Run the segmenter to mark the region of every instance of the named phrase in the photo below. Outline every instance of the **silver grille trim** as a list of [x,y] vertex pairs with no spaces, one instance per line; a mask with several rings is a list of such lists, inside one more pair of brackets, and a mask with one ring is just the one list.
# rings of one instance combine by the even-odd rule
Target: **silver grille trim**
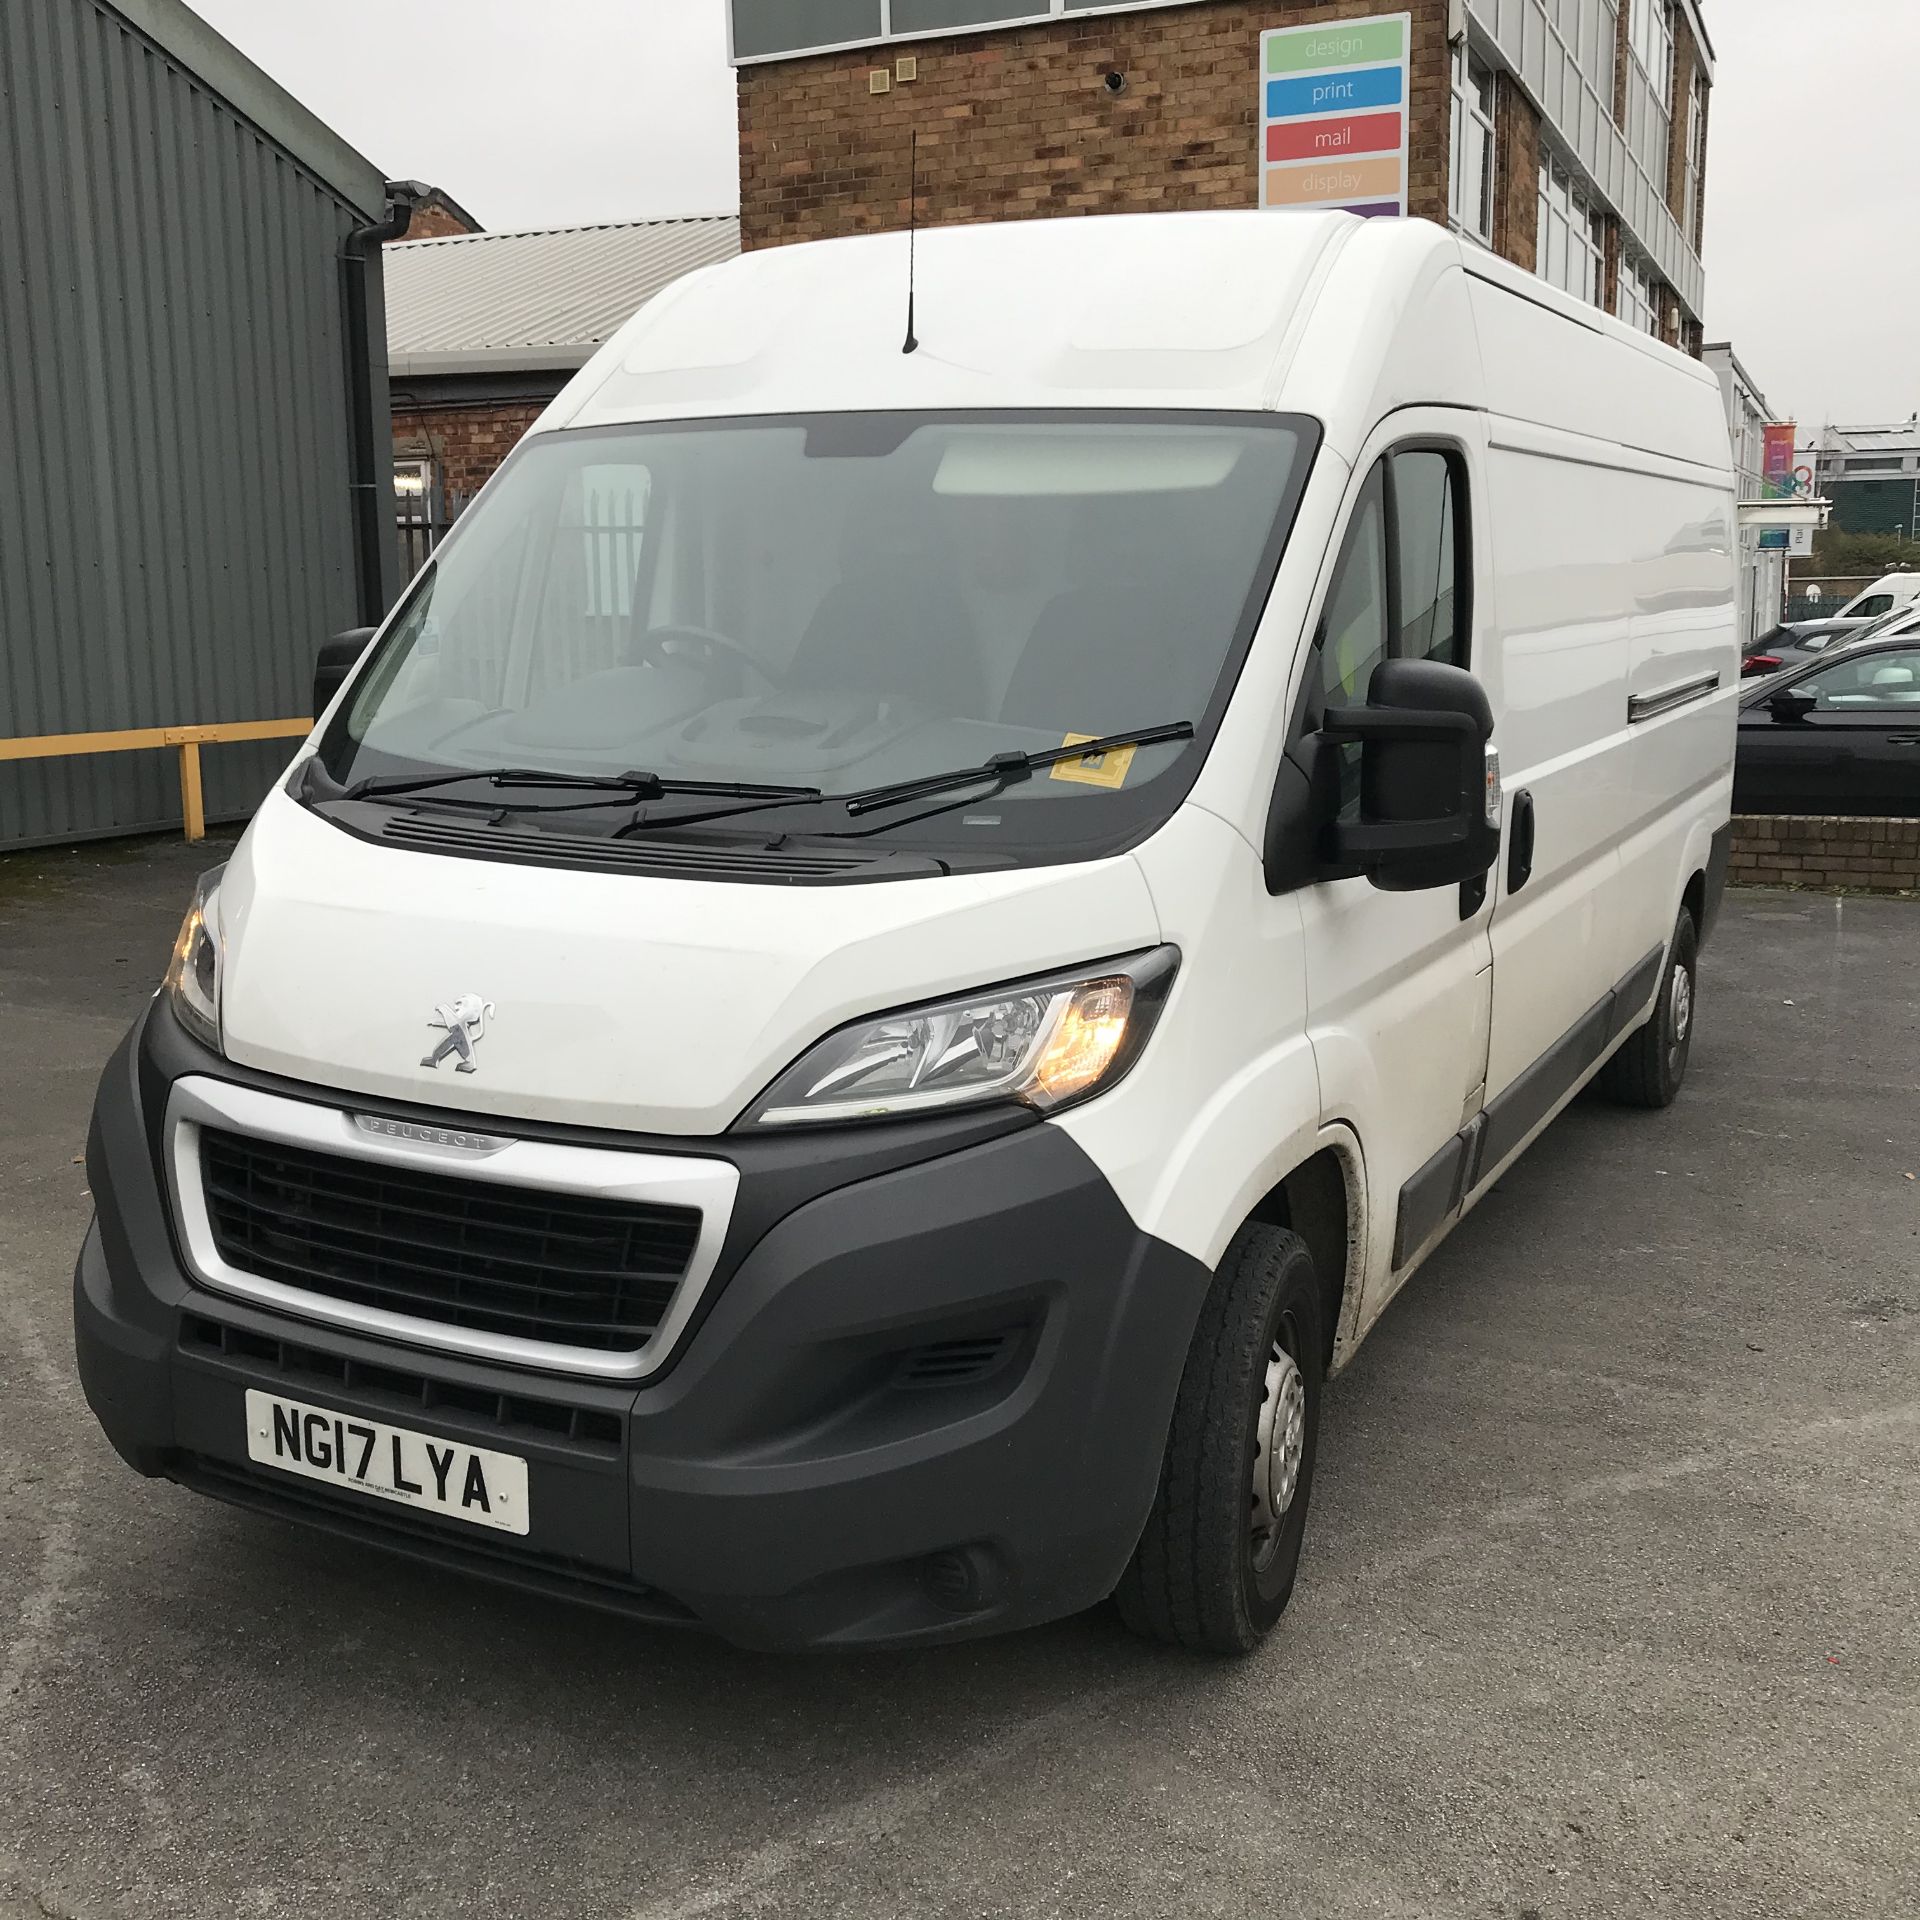
[[[698,1304],[717,1264],[738,1192],[739,1171],[728,1162],[491,1136],[479,1155],[449,1144],[366,1130],[355,1111],[299,1100],[201,1076],[190,1076],[173,1083],[165,1123],[165,1154],[169,1196],[188,1267],[207,1288],[307,1320],[406,1345],[520,1367],[606,1380],[642,1380],[665,1364]],[[203,1126],[357,1160],[442,1174],[454,1170],[485,1183],[700,1210],[702,1224],[691,1261],[657,1329],[639,1351],[610,1352],[520,1338],[391,1312],[306,1291],[235,1268],[219,1254],[209,1217],[199,1154]]]

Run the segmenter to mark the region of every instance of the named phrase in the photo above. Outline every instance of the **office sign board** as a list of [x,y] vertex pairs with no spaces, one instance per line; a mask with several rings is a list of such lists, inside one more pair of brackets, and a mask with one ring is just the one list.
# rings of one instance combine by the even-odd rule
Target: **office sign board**
[[1401,13],[1270,30],[1261,35],[1260,204],[1267,208],[1335,208],[1368,215],[1407,215],[1411,13]]
[[1791,423],[1767,425],[1764,430],[1763,477],[1765,497],[1780,499],[1793,497],[1795,490],[1795,426]]

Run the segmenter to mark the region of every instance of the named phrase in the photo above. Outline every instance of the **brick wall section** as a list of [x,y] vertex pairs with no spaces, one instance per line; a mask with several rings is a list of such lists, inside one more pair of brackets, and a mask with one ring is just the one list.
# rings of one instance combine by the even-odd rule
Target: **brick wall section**
[[403,241],[463,235],[480,230],[465,216],[436,199],[427,201],[415,208]]
[[1529,271],[1536,271],[1538,230],[1538,180],[1541,116],[1509,76],[1503,72],[1497,77],[1495,123],[1496,155],[1496,193],[1493,243],[1496,253]]
[[445,506],[469,499],[505,458],[544,409],[544,402],[534,402],[403,411],[397,406],[394,413],[394,452],[397,457],[429,455],[437,461]]
[[1920,819],[1895,820],[1797,816],[1736,816],[1729,878],[1735,884],[1854,888],[1887,892],[1920,890]]
[[1686,169],[1688,138],[1688,118],[1691,82],[1700,55],[1684,8],[1676,8],[1673,17],[1675,50],[1669,97],[1670,131],[1667,200],[1669,208],[1691,243],[1695,238],[1695,229],[1686,207]]
[[[1069,18],[1034,26],[744,67],[738,74],[743,242],[747,248],[901,227],[908,216],[910,135],[919,132],[922,222],[935,225],[1047,215],[1258,206],[1259,40],[1262,30],[1377,14],[1382,0],[1207,0],[1206,4],[1129,15]],[[1450,97],[1445,0],[1406,0],[1413,15],[1410,198],[1413,214],[1446,221]],[[917,60],[918,78],[873,95],[869,78],[904,56]],[[1102,82],[1111,71],[1127,75],[1126,91],[1111,95]]]

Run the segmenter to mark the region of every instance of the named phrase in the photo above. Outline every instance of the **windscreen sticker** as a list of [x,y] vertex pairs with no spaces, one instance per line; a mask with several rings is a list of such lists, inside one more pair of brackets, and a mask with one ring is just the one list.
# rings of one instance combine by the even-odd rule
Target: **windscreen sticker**
[[[1055,764],[1051,770],[1051,778],[1117,790],[1124,784],[1138,749],[1129,745],[1101,754]],[[1099,736],[1085,733],[1069,733],[1063,739],[1062,746],[1072,746]]]

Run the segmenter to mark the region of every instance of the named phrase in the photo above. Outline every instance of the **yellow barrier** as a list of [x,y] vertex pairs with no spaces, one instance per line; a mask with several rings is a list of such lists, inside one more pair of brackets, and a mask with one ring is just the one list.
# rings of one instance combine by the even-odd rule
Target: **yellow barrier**
[[206,835],[199,749],[204,745],[306,736],[314,726],[311,718],[271,721],[235,722],[0,739],[0,762],[166,748],[176,749],[180,756],[180,784],[186,840],[196,843]]

